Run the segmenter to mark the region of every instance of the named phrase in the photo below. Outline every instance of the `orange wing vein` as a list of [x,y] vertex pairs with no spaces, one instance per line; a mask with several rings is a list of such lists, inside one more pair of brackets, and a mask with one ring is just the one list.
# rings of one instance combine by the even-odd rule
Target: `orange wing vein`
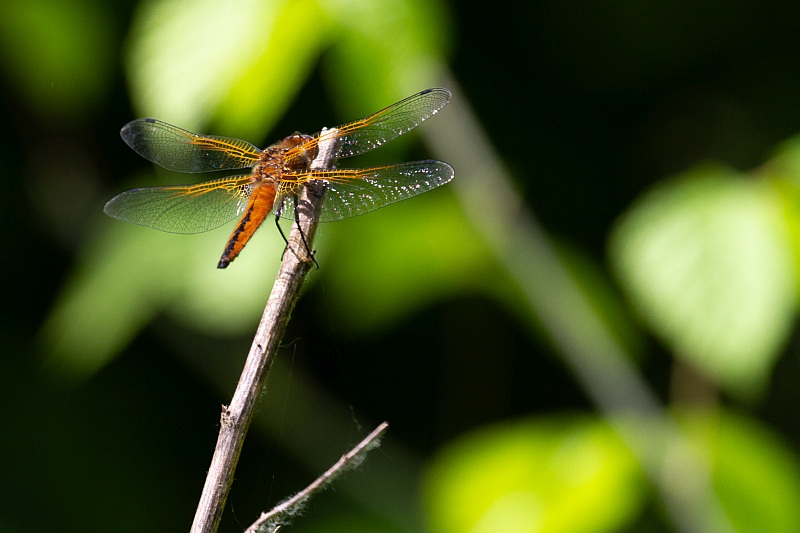
[[213,180],[190,186],[173,186],[131,189],[116,196],[104,206],[104,212],[117,219],[171,233],[200,233],[219,227],[241,214],[245,207],[252,191],[252,187],[249,174]]
[[294,203],[292,196],[298,193],[301,186],[311,180],[324,180],[326,189],[320,221],[325,222],[338,220],[363,214],[431,190],[450,181],[454,175],[453,167],[444,162],[432,160],[425,160],[387,166],[359,169],[342,169],[327,171],[314,171],[303,173],[293,173],[286,175],[280,185],[280,201],[276,201],[274,211],[284,218],[294,219]]
[[435,114],[449,102],[451,95],[449,90],[442,88],[433,88],[421,92],[407,98],[369,116],[326,131],[313,139],[290,150],[285,157],[290,164],[295,157],[303,157],[321,143],[333,139],[335,143],[331,158],[340,158],[354,156],[374,149],[413,129]]
[[158,120],[150,118],[142,118],[130,122],[121,129],[121,137],[133,150],[146,159],[168,169],[181,172],[204,172],[229,169],[237,169],[253,166],[262,150],[245,141],[228,137],[208,135],[199,135]]

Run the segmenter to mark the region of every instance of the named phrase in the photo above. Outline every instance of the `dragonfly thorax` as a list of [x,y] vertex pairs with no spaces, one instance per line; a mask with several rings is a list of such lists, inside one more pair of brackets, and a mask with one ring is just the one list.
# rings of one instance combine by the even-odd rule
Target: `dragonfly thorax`
[[308,143],[308,147],[303,147],[306,142],[313,140],[312,136],[296,133],[264,149],[253,169],[251,178],[253,182],[278,182],[285,178],[284,173],[288,171],[293,172],[308,170],[311,164],[318,153],[318,147],[313,143]]

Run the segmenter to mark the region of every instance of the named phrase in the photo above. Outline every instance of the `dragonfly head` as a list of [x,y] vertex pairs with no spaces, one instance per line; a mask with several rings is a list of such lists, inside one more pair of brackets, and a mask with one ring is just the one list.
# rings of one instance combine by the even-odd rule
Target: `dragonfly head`
[[281,140],[280,147],[286,154],[285,164],[291,170],[307,170],[318,153],[318,147],[312,136],[298,133],[295,133]]

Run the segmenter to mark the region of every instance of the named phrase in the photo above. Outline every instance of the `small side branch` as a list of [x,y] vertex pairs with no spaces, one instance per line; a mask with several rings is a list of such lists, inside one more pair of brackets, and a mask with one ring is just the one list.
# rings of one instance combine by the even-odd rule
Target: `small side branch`
[[270,511],[261,515],[244,533],[274,533],[292,517],[301,512],[306,503],[312,496],[328,487],[333,481],[347,471],[360,465],[365,458],[367,453],[380,445],[380,439],[389,426],[384,421],[370,434],[348,453],[344,455],[331,467],[303,490],[277,505]]

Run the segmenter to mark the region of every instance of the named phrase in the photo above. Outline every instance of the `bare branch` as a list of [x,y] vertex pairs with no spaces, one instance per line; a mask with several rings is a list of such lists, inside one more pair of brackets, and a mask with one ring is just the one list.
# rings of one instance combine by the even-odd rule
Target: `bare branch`
[[[282,263],[231,402],[227,407],[223,406],[219,437],[191,529],[191,533],[213,533],[217,531],[234,476],[235,470],[247,431],[251,423],[256,405],[295,304],[306,276],[314,263],[310,253],[323,201],[324,187],[307,186],[302,189],[297,208],[297,223],[292,226]],[[332,148],[320,146],[320,155],[312,164],[312,168],[329,167],[335,162],[326,157]]]
[[368,452],[380,445],[380,439],[388,427],[388,423],[383,422],[355,447],[351,451],[344,455],[330,468],[304,489],[290,498],[280,503],[267,513],[263,513],[244,533],[275,533],[283,525],[287,524],[289,518],[301,512],[306,503],[312,496],[328,487],[334,480],[347,471],[360,465]]

